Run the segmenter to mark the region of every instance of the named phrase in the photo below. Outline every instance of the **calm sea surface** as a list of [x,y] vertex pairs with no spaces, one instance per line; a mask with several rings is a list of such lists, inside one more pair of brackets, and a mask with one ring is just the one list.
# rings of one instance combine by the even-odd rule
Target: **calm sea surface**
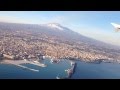
[[[71,66],[69,61],[67,60],[63,60],[59,63],[58,64],[56,63],[51,63],[50,60],[44,60],[43,63],[44,63],[48,66],[46,67],[41,67],[30,64],[21,64],[23,65],[33,69],[39,70],[39,72],[29,71],[31,70],[26,70],[22,68],[12,65],[4,64],[0,64],[0,79],[56,79],[56,76],[58,76],[62,78],[66,77],[67,76],[67,72],[66,74],[65,69],[69,69]],[[76,72],[72,75],[71,79],[120,79],[120,64],[114,63],[103,63],[97,64],[91,63],[87,63],[79,61],[75,61],[77,64],[75,71]]]

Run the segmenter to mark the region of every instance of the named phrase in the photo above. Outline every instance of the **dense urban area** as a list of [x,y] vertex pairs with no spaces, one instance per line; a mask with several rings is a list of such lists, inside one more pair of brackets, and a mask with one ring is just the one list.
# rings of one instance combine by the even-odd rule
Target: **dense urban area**
[[[8,59],[18,60],[29,59],[33,58],[36,59],[40,58],[41,55],[44,56],[48,57],[55,60],[66,59],[70,59],[75,60],[75,59],[87,61],[104,60],[114,60],[119,61],[120,59],[120,49],[107,47],[107,43],[106,45],[99,45],[101,44],[95,45],[95,43],[91,44],[90,42],[86,43],[81,41],[81,39],[78,41],[73,40],[73,41],[66,38],[61,37],[56,35],[51,35],[53,34],[39,32],[39,30],[41,31],[44,29],[40,29],[38,28],[42,26],[36,26],[36,27],[29,25],[23,25],[23,27],[22,28],[22,24],[15,24],[4,23],[0,23],[0,58],[1,60]],[[34,31],[37,27],[37,32],[34,32]],[[58,31],[58,33],[61,32],[63,31]],[[49,32],[55,32],[53,31],[55,30],[51,31]],[[67,33],[65,33],[66,35],[67,37]],[[72,36],[71,37],[72,39]]]

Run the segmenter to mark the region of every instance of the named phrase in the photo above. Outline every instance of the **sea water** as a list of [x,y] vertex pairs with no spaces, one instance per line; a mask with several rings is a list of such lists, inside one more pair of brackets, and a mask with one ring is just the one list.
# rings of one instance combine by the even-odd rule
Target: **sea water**
[[42,67],[31,64],[22,64],[22,65],[27,67],[30,68],[35,69],[40,71],[38,72],[32,71],[27,69],[23,69],[23,68],[8,64],[0,64],[0,79],[56,79],[57,76],[61,78],[63,78],[67,77],[67,72],[66,74],[65,70],[70,68],[71,66],[69,61],[67,60],[63,60],[59,63],[51,63],[50,60],[45,60],[41,63],[43,63],[47,65],[47,67]]
[[[42,62],[48,66],[46,67],[41,67],[31,64],[21,64],[23,65],[33,69],[39,70],[39,72],[37,72],[21,68],[22,67],[18,67],[14,65],[6,64],[0,64],[0,79],[56,79],[57,76],[61,78],[67,77],[67,72],[66,74],[65,70],[71,68],[71,65],[69,60],[63,60],[59,63],[51,63],[50,60],[43,60]],[[77,65],[75,69],[75,73],[72,75],[71,79],[120,79],[120,64],[114,63],[103,63],[103,62],[99,64],[91,63],[87,63],[80,61],[74,61],[78,64]]]

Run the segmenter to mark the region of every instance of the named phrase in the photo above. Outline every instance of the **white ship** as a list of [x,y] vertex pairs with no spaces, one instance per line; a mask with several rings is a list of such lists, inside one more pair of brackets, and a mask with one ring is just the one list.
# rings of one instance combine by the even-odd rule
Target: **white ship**
[[39,65],[39,62],[37,61],[33,61],[34,63],[38,63]]
[[71,61],[71,66],[74,66],[75,64],[76,63]]
[[56,80],[57,79],[60,79],[60,76],[59,78],[57,74]]
[[56,79],[60,79],[57,75]]

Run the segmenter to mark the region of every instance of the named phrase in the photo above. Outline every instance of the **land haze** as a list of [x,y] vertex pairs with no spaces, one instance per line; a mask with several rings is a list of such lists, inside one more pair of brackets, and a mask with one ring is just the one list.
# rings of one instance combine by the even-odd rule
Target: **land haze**
[[[73,31],[68,28],[61,25],[57,23],[41,24],[26,24],[10,23],[0,22],[0,48],[1,58],[3,59],[6,59],[5,55],[9,55],[8,56],[7,58],[11,58],[13,60],[18,60],[29,59],[33,58],[38,59],[40,54],[41,55],[57,60],[60,59],[68,59],[77,60],[75,59],[82,60],[88,62],[99,60],[114,61],[115,61],[119,62],[120,58],[120,47],[108,44],[82,35]],[[2,54],[3,54],[3,58],[2,58]]]

